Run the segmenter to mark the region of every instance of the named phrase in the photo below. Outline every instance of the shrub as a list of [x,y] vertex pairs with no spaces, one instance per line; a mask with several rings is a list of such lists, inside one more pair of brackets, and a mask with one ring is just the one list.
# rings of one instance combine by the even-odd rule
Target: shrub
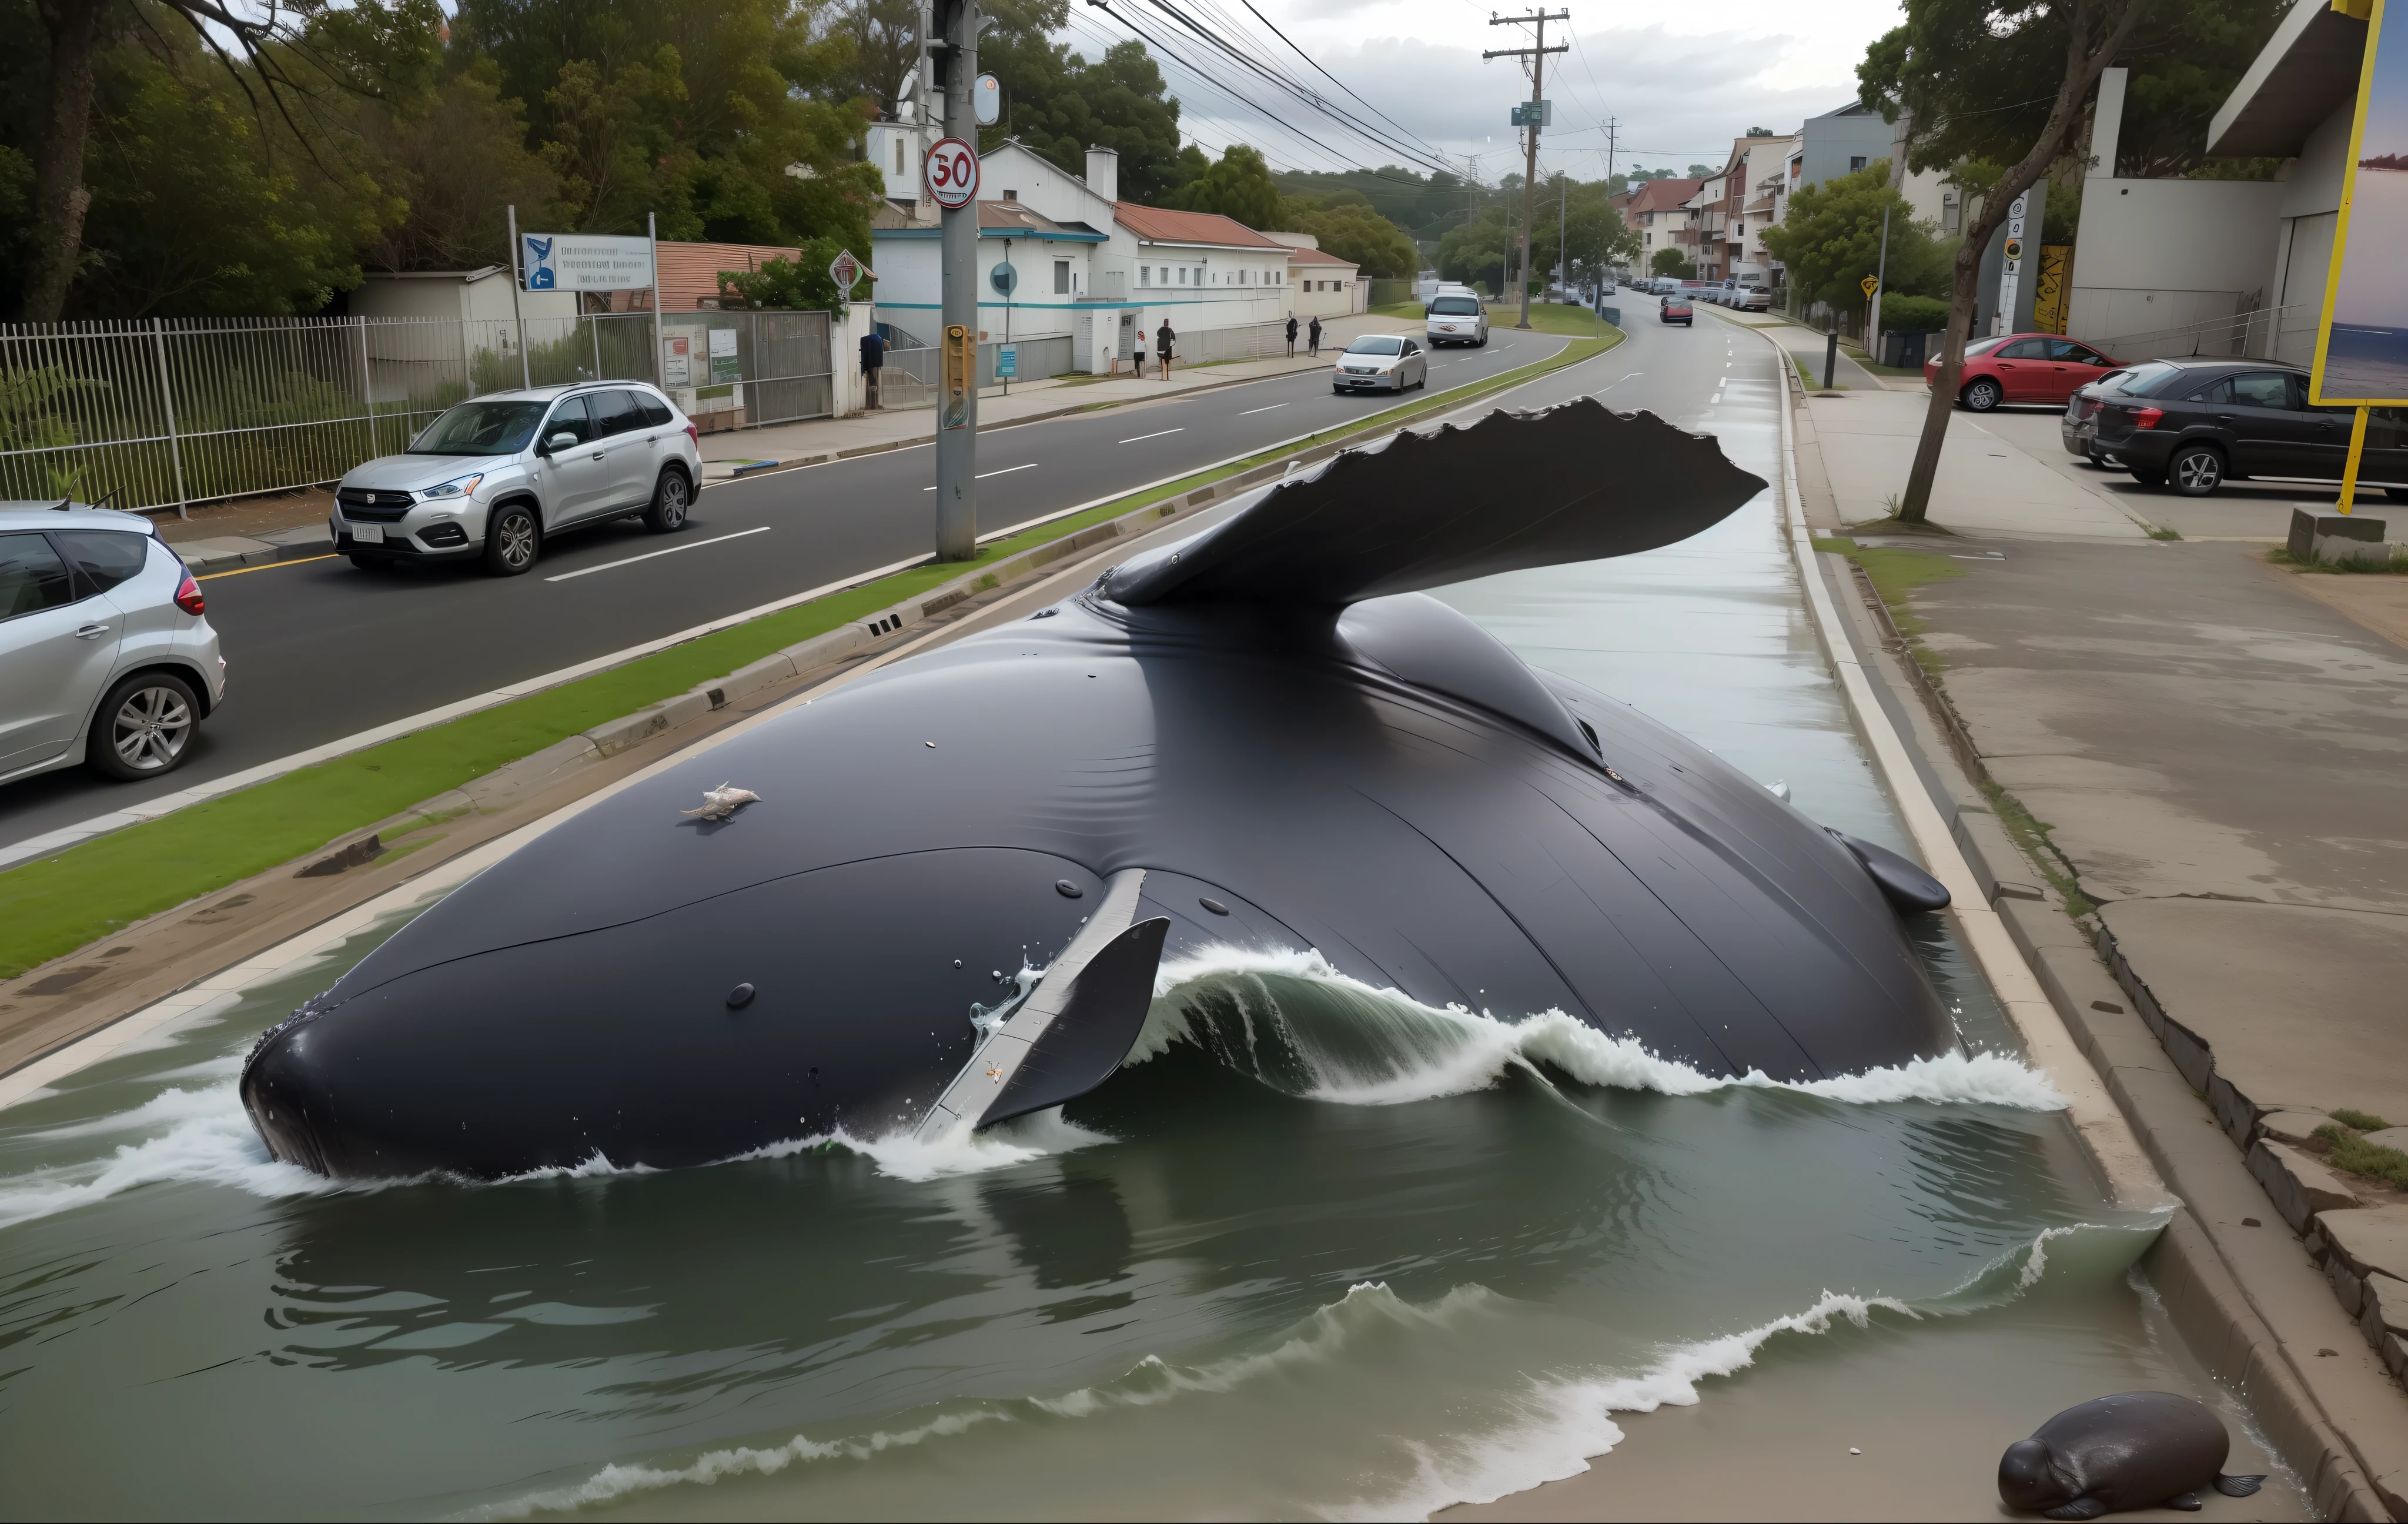
[[1930,297],[1900,295],[1884,296],[1881,307],[1881,320],[1884,329],[1902,331],[1937,331],[1945,328],[1949,311],[1948,302]]

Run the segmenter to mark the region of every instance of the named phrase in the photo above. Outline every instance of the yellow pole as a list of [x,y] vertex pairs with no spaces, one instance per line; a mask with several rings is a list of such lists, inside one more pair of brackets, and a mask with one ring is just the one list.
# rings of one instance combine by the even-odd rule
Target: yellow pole
[[2370,410],[2364,406],[2356,410],[2351,437],[2339,495],[2338,511],[2345,516],[2352,513],[2355,494],[2366,433]]

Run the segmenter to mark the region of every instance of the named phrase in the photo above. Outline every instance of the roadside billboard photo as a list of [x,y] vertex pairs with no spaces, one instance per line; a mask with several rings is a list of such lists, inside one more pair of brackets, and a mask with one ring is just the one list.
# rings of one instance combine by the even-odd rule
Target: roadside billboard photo
[[2408,0],[2389,5],[2374,0],[2358,108],[2314,372],[2314,400],[2319,403],[2367,406],[2408,406],[2408,283],[2401,280],[2401,249],[2408,248],[2408,36],[2391,34],[2408,32]]

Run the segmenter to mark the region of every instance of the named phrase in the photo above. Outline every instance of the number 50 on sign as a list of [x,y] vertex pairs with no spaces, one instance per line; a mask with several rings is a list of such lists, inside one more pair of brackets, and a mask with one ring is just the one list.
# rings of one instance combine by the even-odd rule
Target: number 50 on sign
[[924,162],[924,176],[930,197],[947,209],[956,209],[970,204],[976,196],[980,176],[979,159],[973,147],[961,139],[946,137],[931,146]]

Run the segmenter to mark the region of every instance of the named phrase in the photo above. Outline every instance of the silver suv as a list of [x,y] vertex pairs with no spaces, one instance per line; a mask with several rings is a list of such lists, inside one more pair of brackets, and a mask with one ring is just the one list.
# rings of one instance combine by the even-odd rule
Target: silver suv
[[223,699],[225,667],[197,584],[178,556],[154,536],[150,522],[132,512],[0,502],[0,783],[85,762],[107,778],[133,781],[164,774],[186,761],[201,723]]
[[615,381],[491,394],[447,410],[401,453],[371,460],[343,476],[329,524],[337,550],[362,568],[479,556],[492,576],[522,575],[535,565],[545,539],[565,529],[638,514],[657,534],[682,528],[701,478],[697,429],[664,395],[647,384]]

